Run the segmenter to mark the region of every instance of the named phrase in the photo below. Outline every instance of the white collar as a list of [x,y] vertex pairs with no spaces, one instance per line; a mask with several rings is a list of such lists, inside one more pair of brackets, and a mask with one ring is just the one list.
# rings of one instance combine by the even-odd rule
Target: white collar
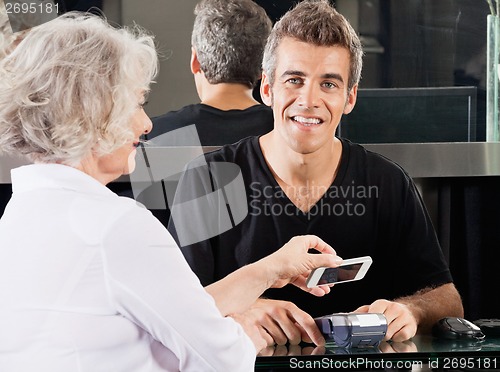
[[50,188],[64,189],[87,193],[103,195],[115,195],[113,192],[94,178],[83,172],[75,168],[66,165],[50,163],[52,164],[34,164],[19,167],[11,170],[12,187],[13,193],[17,193]]

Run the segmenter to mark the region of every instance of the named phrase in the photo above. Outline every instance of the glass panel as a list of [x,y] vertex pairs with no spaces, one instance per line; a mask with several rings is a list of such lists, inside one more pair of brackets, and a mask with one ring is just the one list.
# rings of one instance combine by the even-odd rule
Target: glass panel
[[[486,141],[486,85],[487,17],[490,12],[487,2],[480,0],[330,0],[347,17],[360,34],[366,52],[360,89],[417,88],[428,88],[429,97],[435,97],[435,108],[430,100],[424,101],[421,96],[415,96],[412,101],[406,91],[398,91],[405,95],[402,102],[387,97],[383,103],[394,112],[400,111],[397,117],[385,118],[386,132],[393,126],[396,132],[404,130],[398,126],[414,128],[425,134],[422,138],[413,136],[410,141]],[[119,2],[118,10],[123,24],[130,24],[135,22],[152,31],[167,58],[163,59],[158,83],[154,85],[147,110],[150,116],[156,116],[198,101],[192,75],[189,68],[190,44],[194,6],[198,0],[165,0],[150,6],[134,0],[103,0],[103,9],[106,14]],[[254,0],[266,9],[271,18],[275,20],[298,0]],[[475,88],[476,96],[465,92],[463,100],[456,96],[436,95],[434,88],[449,88],[462,87],[466,90]],[[345,117],[346,122],[359,120],[362,113],[369,109],[370,102],[361,103],[366,97],[362,92],[351,117]],[[399,142],[408,141],[408,137],[395,137],[386,139],[374,137],[361,139],[363,143],[383,141]],[[418,105],[423,112],[413,115]],[[412,118],[411,122],[405,120],[405,115]],[[348,135],[348,128],[343,134]]]

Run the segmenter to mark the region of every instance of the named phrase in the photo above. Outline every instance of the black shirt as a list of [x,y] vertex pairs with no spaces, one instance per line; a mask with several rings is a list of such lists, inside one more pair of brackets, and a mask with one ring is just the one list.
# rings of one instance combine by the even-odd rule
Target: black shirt
[[[453,281],[443,256],[428,214],[412,180],[400,166],[380,155],[369,151],[342,138],[342,154],[336,178],[316,205],[307,214],[300,211],[287,197],[274,178],[265,161],[257,137],[250,137],[232,145],[224,146],[219,150],[205,155],[208,162],[232,162],[240,167],[247,193],[248,215],[235,227],[213,238],[181,248],[192,269],[199,277],[203,285],[207,285],[225,276],[238,268],[255,261],[275,251],[296,235],[315,234],[331,245],[343,259],[369,255],[374,262],[363,280],[339,284],[333,287],[331,293],[321,298],[315,297],[291,285],[281,289],[270,289],[265,295],[270,298],[289,300],[315,317],[335,312],[353,311],[359,306],[372,303],[375,299],[392,299],[411,294],[428,286],[436,286]],[[195,186],[199,188],[200,182],[194,177],[184,177],[178,190],[179,195]],[[170,226],[171,231],[176,238],[175,228]],[[215,212],[214,219],[221,213]]]
[[[222,110],[203,104],[193,104],[184,107],[177,111],[170,112],[152,119],[153,124],[153,128],[147,138],[152,139],[164,133],[194,124],[195,124],[200,140],[202,146],[216,146],[233,143],[243,138],[254,135],[262,135],[272,130],[274,121],[272,111],[268,106],[261,104],[256,105],[244,110]],[[183,143],[183,145],[196,145],[197,141],[190,143]]]

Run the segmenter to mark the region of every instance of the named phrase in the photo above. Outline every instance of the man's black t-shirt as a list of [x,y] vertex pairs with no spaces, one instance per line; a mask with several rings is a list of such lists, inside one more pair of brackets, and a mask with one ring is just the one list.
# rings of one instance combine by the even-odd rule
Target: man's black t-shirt
[[[205,155],[208,162],[231,162],[240,166],[247,194],[248,214],[243,221],[231,229],[213,238],[181,248],[192,269],[199,277],[204,286],[224,277],[236,269],[272,253],[289,241],[292,236],[310,234],[317,235],[332,246],[343,259],[369,255],[374,262],[363,280],[339,284],[332,288],[331,293],[323,297],[315,297],[291,285],[265,292],[268,298],[289,300],[315,317],[335,312],[347,312],[378,299],[391,299],[412,294],[418,290],[451,282],[452,278],[443,256],[429,217],[413,182],[400,166],[380,155],[369,151],[342,138],[342,155],[337,174],[334,181],[317,203],[308,213],[303,213],[289,200],[272,175],[261,150],[258,137],[250,137],[232,145],[224,146],[219,150]],[[199,188],[199,180],[184,177],[178,190],[181,198],[183,191],[195,187]],[[170,226],[171,233],[176,236],[175,228]]]
[[[147,135],[148,139],[152,139],[164,133],[194,124],[195,124],[200,140],[202,146],[214,146],[230,144],[238,141],[249,136],[265,134],[273,129],[273,115],[272,111],[268,106],[261,104],[256,105],[244,110],[220,110],[211,106],[203,104],[193,104],[184,107],[177,111],[170,112],[152,119],[153,125],[153,130]],[[198,143],[194,142],[192,143],[185,143],[185,145],[195,145]]]

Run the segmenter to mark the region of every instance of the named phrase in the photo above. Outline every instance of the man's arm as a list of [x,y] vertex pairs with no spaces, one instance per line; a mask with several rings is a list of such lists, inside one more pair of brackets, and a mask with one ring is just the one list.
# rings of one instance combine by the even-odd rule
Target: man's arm
[[382,313],[386,316],[388,324],[388,329],[385,339],[400,342],[410,339],[417,333],[429,333],[433,324],[441,318],[449,316],[463,317],[464,313],[461,298],[453,283],[447,283],[435,288],[426,288],[418,291],[412,295],[399,298],[393,301],[383,300],[378,300],[369,305],[360,306],[355,312],[378,313]]
[[288,343],[291,345],[298,345],[301,341],[315,344],[321,346],[325,344],[325,340],[313,319],[310,315],[299,308],[291,302],[261,298],[260,297],[244,315],[256,325],[260,330],[268,346],[276,345],[285,345]]
[[453,283],[448,283],[432,289],[424,289],[410,296],[399,298],[394,301],[404,304],[409,307],[417,320],[419,333],[426,333],[430,332],[433,325],[440,319],[447,316],[464,317],[464,312],[462,302],[459,294]]

